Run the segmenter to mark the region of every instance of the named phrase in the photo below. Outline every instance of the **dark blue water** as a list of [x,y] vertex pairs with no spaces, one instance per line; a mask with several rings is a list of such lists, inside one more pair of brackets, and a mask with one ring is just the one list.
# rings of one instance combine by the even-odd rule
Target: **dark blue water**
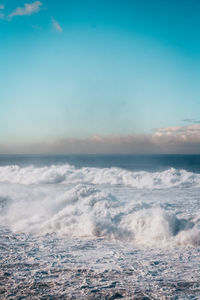
[[73,165],[78,168],[83,167],[92,167],[105,168],[116,167],[125,169],[129,170],[133,170],[156,171],[160,171],[165,170],[171,167],[178,169],[186,169],[184,170],[200,173],[200,155],[0,155],[0,166],[11,165],[27,166],[29,165],[40,166],[59,165],[67,163]]

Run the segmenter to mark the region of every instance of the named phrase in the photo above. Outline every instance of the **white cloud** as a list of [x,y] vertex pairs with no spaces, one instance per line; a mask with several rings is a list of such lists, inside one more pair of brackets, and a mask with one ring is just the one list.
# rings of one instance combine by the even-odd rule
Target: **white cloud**
[[157,129],[153,135],[152,134],[152,139],[153,143],[159,145],[163,153],[200,153],[200,124],[191,124],[193,125],[183,126],[173,127],[161,128]]
[[164,137],[170,137],[177,138],[183,136],[188,139],[195,138],[200,138],[200,124],[191,124],[193,125],[182,126],[172,127],[160,128],[155,131],[154,136]]
[[36,1],[32,3],[26,3],[25,2],[24,7],[18,7],[8,16],[11,18],[15,16],[18,16],[31,15],[40,11],[42,4],[42,2],[38,1]]
[[52,19],[52,24],[54,29],[59,32],[62,32],[63,30],[59,23],[53,18]]

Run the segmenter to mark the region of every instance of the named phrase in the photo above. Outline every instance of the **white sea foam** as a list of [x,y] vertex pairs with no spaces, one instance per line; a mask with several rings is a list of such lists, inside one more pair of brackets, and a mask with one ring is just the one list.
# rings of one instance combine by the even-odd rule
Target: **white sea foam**
[[112,194],[96,188],[82,184],[71,188],[65,191],[64,185],[59,193],[49,186],[25,186],[17,185],[0,197],[0,223],[5,226],[9,226],[13,231],[30,232],[41,235],[49,233],[55,233],[60,236],[81,237],[89,237],[93,238],[100,237],[111,240],[129,241],[138,245],[156,247],[174,245],[191,245],[195,246],[200,245],[200,239],[199,218],[180,218],[174,213],[152,205],[147,206],[141,202],[138,206],[138,202],[133,199],[123,203],[116,197]]
[[114,186],[115,185],[127,186],[139,189],[147,188],[152,189],[156,189],[178,187],[200,187],[200,174],[190,172],[183,170],[178,170],[173,168],[160,172],[130,171],[118,168],[92,168],[86,167],[78,169],[70,165],[66,164],[61,166],[54,165],[46,167],[36,167],[32,166],[26,167],[20,167],[15,165],[0,167],[0,182],[24,184],[37,184],[41,183],[46,184],[76,184],[81,183],[87,184],[110,185]]
[[160,172],[130,171],[117,168],[77,168],[67,164],[58,166],[37,167],[31,166],[27,167],[11,166],[0,167],[0,225],[1,245],[0,249],[3,291],[3,298],[16,297],[20,298],[21,294],[28,295],[58,298],[67,298],[72,295],[79,299],[91,298],[113,298],[121,296],[127,299],[148,297],[153,299],[170,298],[190,299],[199,296],[199,281],[200,221],[199,203],[200,199],[200,174],[179,170],[173,168]]

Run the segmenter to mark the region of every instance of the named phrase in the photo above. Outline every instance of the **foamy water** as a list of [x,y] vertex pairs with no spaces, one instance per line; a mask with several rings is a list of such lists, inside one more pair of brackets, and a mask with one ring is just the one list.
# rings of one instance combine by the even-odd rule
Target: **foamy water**
[[69,164],[38,167],[31,165],[27,166],[9,165],[0,167],[0,218],[2,242],[0,253],[2,258],[1,277],[4,286],[1,290],[3,297],[10,298],[20,296],[23,289],[25,294],[58,297],[93,299],[98,297],[112,299],[119,297],[142,299],[142,297],[150,297],[155,298],[175,296],[186,299],[191,296],[200,297],[199,271],[200,263],[199,257],[200,251],[200,215],[199,210],[200,174],[182,169],[169,168],[165,170],[153,172],[128,170],[114,167],[109,168],[83,167],[77,168]]
[[80,183],[100,185],[105,184],[113,186],[113,185],[117,185],[139,189],[148,188],[152,189],[159,188],[186,187],[200,187],[200,174],[186,171],[184,170],[178,170],[171,168],[162,172],[151,172],[141,171],[135,172],[113,167],[111,168],[93,168],[85,167],[78,169],[73,166],[67,164],[59,166],[55,165],[44,167],[33,167],[35,166],[22,167],[15,165],[0,167],[0,182],[24,184],[41,184],[39,183],[50,184],[76,184]]

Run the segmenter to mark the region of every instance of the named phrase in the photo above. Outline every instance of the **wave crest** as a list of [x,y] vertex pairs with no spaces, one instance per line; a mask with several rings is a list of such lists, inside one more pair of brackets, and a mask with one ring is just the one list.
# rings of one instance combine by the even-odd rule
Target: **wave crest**
[[86,167],[78,169],[68,164],[59,166],[54,165],[47,167],[41,167],[39,168],[32,166],[27,167],[11,166],[0,167],[0,182],[24,184],[66,184],[77,184],[82,183],[86,184],[109,185],[116,185],[127,186],[139,189],[146,188],[151,189],[156,188],[189,187],[200,187],[200,174],[172,168],[161,172],[132,171],[118,168],[92,168]]
[[88,237],[93,238],[100,237],[113,240],[128,241],[140,245],[153,247],[157,247],[173,245],[191,245],[195,246],[200,245],[200,239],[199,220],[180,219],[174,214],[160,208],[148,207],[134,203],[123,203],[111,194],[85,185],[77,185],[56,198],[40,198],[33,201],[25,197],[26,193],[19,199],[14,199],[4,197],[0,199],[0,220],[2,225],[11,227],[13,231],[31,232],[35,234],[47,234],[56,233],[57,235],[73,237]]

